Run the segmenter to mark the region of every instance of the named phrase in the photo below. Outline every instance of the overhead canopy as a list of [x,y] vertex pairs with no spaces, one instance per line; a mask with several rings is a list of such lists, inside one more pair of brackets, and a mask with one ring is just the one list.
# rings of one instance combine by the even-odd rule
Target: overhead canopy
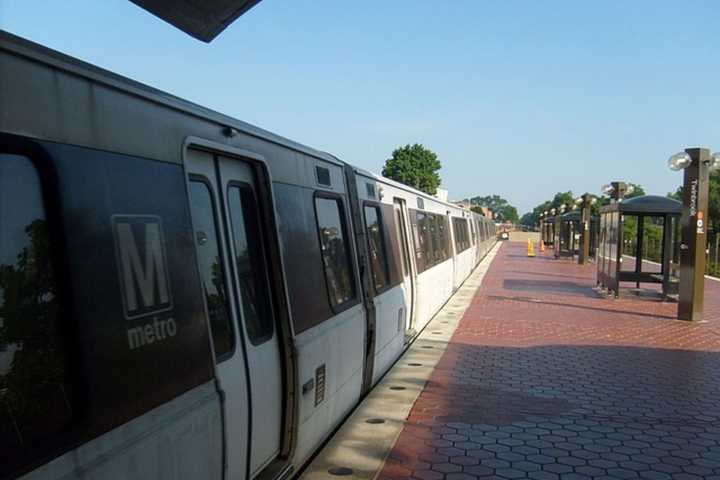
[[235,20],[262,0],[129,0],[139,6],[190,35],[205,42],[210,42]]
[[635,197],[602,207],[601,212],[618,211],[625,214],[656,214],[660,215],[669,214],[675,214],[680,215],[682,210],[682,203],[667,197],[652,195],[646,195],[644,196]]

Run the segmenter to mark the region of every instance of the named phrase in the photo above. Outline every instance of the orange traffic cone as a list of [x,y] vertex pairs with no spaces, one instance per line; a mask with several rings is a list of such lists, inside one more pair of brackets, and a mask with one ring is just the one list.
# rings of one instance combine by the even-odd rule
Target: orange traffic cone
[[530,257],[535,257],[534,242],[530,239],[528,239],[528,245],[527,256]]

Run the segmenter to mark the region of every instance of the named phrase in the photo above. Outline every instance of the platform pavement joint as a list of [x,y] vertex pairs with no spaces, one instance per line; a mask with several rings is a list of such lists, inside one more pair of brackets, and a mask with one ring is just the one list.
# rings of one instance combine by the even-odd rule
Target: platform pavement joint
[[424,480],[488,478],[553,480],[629,478],[692,480],[720,478],[720,283],[708,281],[704,324],[674,320],[675,304],[639,299],[603,299],[594,291],[595,265],[580,266],[569,260],[552,260],[552,252],[528,259],[524,243],[506,243],[498,254],[427,385],[415,403],[378,479],[414,478]]
[[442,309],[429,323],[394,366],[359,406],[301,475],[302,480],[337,479],[339,474],[345,479],[372,479],[377,477],[400,433],[403,429],[411,409],[443,354],[449,341],[478,289],[490,264],[500,247],[497,244]]

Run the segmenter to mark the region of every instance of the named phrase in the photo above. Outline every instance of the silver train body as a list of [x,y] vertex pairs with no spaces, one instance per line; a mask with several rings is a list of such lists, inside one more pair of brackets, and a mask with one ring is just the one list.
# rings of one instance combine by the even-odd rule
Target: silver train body
[[299,471],[475,268],[496,241],[494,224],[486,218],[348,164],[334,157],[2,32],[0,36],[0,477],[36,479],[96,478],[209,479],[289,478]]

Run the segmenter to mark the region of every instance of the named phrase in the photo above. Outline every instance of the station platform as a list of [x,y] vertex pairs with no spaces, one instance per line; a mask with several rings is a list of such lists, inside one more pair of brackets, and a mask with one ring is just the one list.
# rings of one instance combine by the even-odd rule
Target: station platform
[[552,250],[528,259],[524,243],[509,242],[498,245],[313,461],[302,476],[307,479],[332,478],[455,480],[482,478],[551,480],[556,479],[720,479],[720,281],[706,279],[704,321],[692,323],[676,319],[677,304],[642,298],[605,299],[594,290],[596,265],[581,266],[568,259],[552,259]]

